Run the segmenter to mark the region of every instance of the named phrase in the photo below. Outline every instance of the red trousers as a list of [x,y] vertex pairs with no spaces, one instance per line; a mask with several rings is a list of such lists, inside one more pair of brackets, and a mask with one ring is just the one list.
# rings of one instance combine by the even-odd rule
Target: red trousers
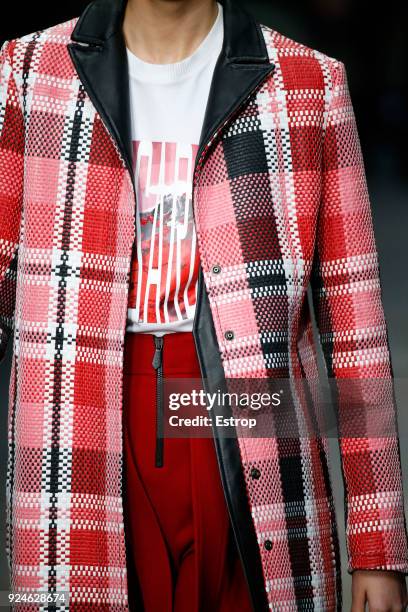
[[[125,339],[124,374],[124,425],[125,525],[130,609],[135,612],[197,612],[210,610],[215,612],[252,611],[246,583],[234,539],[222,487],[212,438],[163,439],[163,465],[158,468],[155,459],[157,450],[156,429],[156,371],[151,364],[156,349],[152,334],[127,333]],[[162,354],[163,373],[165,377],[201,378],[192,333],[181,332],[164,336]]]

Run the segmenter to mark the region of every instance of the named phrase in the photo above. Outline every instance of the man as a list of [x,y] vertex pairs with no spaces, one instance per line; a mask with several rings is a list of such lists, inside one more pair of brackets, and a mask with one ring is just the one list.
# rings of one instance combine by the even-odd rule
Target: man
[[[136,606],[137,594],[128,595],[137,580],[144,607],[151,612],[162,589],[165,609],[205,609],[202,597],[189,588],[214,573],[207,596],[223,603],[218,609],[341,610],[341,578],[336,524],[324,439],[224,437],[213,427],[217,464],[209,448],[163,440],[160,397],[163,363],[194,361],[188,376],[199,371],[209,392],[225,379],[281,378],[313,384],[317,371],[306,290],[311,281],[318,325],[329,375],[334,381],[382,379],[385,385],[383,414],[394,419],[393,393],[388,394],[391,370],[368,197],[359,142],[343,64],[261,25],[230,0],[95,0],[79,18],[5,43],[1,54],[0,141],[0,287],[2,356],[13,331],[12,370],[9,395],[7,499],[7,548],[13,590],[69,592],[71,610],[125,610]],[[407,542],[397,435],[371,437],[363,434],[340,437],[340,446],[346,493],[348,566],[353,582],[353,610],[403,610],[406,604]],[[219,525],[203,502],[203,523],[213,529],[200,544],[185,482],[207,475],[221,521],[227,517],[235,539],[230,558],[218,539]],[[227,561],[219,575],[212,571],[213,551],[237,567],[226,590]],[[157,387],[148,371],[148,395],[136,378],[153,361]],[[188,515],[181,545],[179,526],[165,522],[169,515],[180,517]],[[212,538],[206,564],[194,556]],[[190,472],[184,466],[190,454],[198,453]],[[144,442],[156,457],[152,466],[144,450]],[[174,483],[162,475],[170,462]],[[217,489],[220,485],[228,512],[224,512]],[[345,409],[339,392],[340,423]]]

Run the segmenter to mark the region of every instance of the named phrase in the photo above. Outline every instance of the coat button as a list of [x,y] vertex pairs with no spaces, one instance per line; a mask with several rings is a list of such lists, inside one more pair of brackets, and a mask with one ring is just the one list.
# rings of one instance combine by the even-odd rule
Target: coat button
[[265,540],[264,544],[264,548],[269,551],[272,550],[273,546],[273,544],[271,540]]
[[212,269],[213,274],[219,274],[221,271],[221,266],[217,264],[213,266]]
[[229,341],[234,339],[234,332],[231,330],[227,330],[224,335],[227,340],[229,340]]
[[251,473],[250,474],[252,479],[256,479],[256,480],[260,478],[261,474],[260,470],[254,467],[254,468],[251,469]]

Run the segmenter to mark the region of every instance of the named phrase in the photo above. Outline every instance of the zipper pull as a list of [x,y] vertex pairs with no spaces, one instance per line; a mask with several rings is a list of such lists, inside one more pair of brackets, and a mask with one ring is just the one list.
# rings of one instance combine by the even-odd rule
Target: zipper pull
[[163,337],[154,335],[155,350],[153,358],[152,363],[153,368],[157,370],[161,365],[162,363],[162,355],[163,341]]

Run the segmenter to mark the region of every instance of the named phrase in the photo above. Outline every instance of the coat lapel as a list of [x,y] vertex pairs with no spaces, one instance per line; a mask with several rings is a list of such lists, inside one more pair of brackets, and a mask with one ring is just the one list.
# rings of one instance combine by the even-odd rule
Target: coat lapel
[[214,70],[200,140],[197,156],[198,161],[205,147],[223,124],[244,102],[251,93],[273,70],[274,66],[269,59],[264,39],[257,23],[251,15],[233,3],[233,0],[219,0],[223,6],[224,26],[224,34],[223,45]]
[[[69,51],[79,77],[95,107],[115,141],[132,176],[131,130],[130,119],[128,69],[125,41],[122,32],[122,24],[127,0],[94,0],[81,15],[72,33]],[[234,4],[232,0],[220,0],[224,10],[224,35],[223,46],[215,66],[202,129],[197,157],[198,160],[206,145],[217,132],[224,122],[245,100],[249,95],[274,67],[270,62],[263,38],[253,17]]]
[[79,77],[102,120],[116,142],[129,171],[133,174],[132,167],[130,113],[126,47],[121,28],[126,2],[122,0],[97,0],[88,6],[77,22],[71,36],[72,43],[68,45],[69,51]]

